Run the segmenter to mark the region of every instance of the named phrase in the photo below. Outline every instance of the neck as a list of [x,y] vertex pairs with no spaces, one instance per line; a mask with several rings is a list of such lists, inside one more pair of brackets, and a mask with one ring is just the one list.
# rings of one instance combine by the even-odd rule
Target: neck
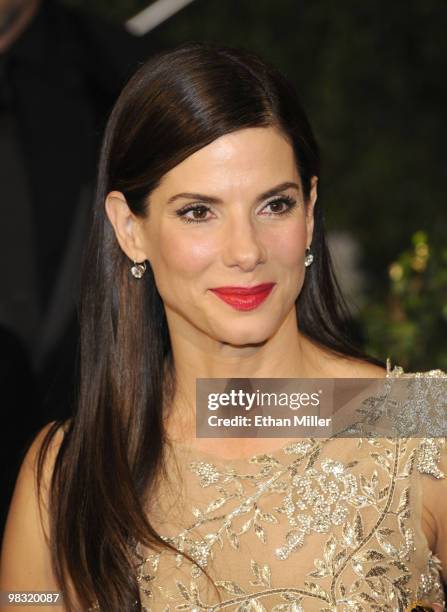
[[175,438],[179,435],[188,437],[195,435],[196,378],[314,378],[331,376],[331,355],[300,333],[297,327],[296,316],[294,311],[274,336],[261,344],[236,347],[225,344],[207,343],[198,350],[198,344],[188,343],[180,334],[172,336],[173,357],[175,377],[175,391],[171,404],[165,408],[165,428]]

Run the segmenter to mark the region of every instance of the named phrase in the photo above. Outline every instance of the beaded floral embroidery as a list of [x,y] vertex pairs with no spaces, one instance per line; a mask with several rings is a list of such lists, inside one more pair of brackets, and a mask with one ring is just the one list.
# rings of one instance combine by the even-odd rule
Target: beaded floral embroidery
[[[271,454],[258,455],[246,460],[254,469],[251,473],[209,461],[191,461],[187,468],[204,491],[216,493],[190,509],[191,522],[174,536],[162,538],[190,555],[200,566],[193,565],[182,555],[166,550],[147,554],[134,542],[134,554],[145,612],[182,610],[207,611],[233,610],[237,612],[303,612],[309,609],[324,612],[355,611],[404,612],[414,600],[445,603],[440,578],[441,562],[429,550],[422,565],[414,563],[415,535],[410,513],[411,478],[415,473],[426,474],[438,479],[447,478],[438,465],[446,444],[446,438],[399,439],[383,438],[358,438],[350,441],[354,450],[351,461],[343,461],[331,452],[332,439],[300,439],[284,448],[279,459]],[[211,570],[225,545],[241,555],[242,543],[249,536],[261,543],[275,558],[275,563],[265,562],[267,557],[245,556],[251,578],[248,585],[228,568],[227,579],[218,580]],[[299,551],[305,552],[310,538],[323,536],[318,555],[312,548],[313,567],[307,574],[306,579],[283,586],[276,582],[282,564],[292,564]],[[168,555],[175,558],[175,568],[188,568],[188,581],[173,574],[170,586],[157,584],[161,560]],[[209,569],[221,596],[220,602],[210,601],[202,587],[206,581],[201,568]],[[275,541],[280,545],[271,551],[272,532],[281,525],[283,536]],[[405,374],[398,366],[391,373],[388,365],[388,376],[417,376],[421,373]],[[423,376],[447,377],[445,373],[434,369]],[[281,503],[271,506],[266,502],[275,494]]]

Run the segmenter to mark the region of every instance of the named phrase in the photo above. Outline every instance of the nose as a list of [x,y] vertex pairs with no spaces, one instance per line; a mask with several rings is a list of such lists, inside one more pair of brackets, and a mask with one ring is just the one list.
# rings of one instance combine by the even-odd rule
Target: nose
[[249,271],[255,268],[257,264],[265,262],[265,248],[262,242],[260,234],[260,229],[250,217],[239,212],[229,219],[224,230],[223,245],[223,261],[226,266],[230,267],[237,266],[245,271]]

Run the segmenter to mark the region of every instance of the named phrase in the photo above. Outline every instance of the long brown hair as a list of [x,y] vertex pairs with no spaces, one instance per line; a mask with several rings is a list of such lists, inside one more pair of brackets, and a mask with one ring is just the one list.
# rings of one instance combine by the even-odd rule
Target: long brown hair
[[[175,372],[164,308],[150,267],[138,283],[129,274],[129,261],[120,248],[104,209],[105,196],[114,189],[123,192],[134,215],[146,216],[148,195],[155,189],[164,175],[188,156],[223,135],[247,127],[278,126],[293,145],[306,202],[309,198],[311,177],[320,174],[319,151],[310,126],[294,89],[286,78],[251,52],[196,42],[156,55],[140,68],[121,93],[107,124],[100,158],[95,207],[83,271],[80,313],[80,381],[76,412],[66,425],[66,432],[53,469],[50,500],[50,536],[54,573],[66,595],[66,604],[69,610],[68,579],[74,586],[78,600],[85,610],[96,600],[101,609],[113,612],[141,609],[138,584],[129,545],[136,540],[148,546],[177,550],[157,535],[146,514],[154,484],[163,470],[162,451],[166,442],[161,409],[171,400],[175,391]],[[316,260],[308,270],[296,305],[301,332],[335,353],[359,358],[383,366],[381,362],[364,354],[351,343],[346,332],[349,315],[334,276],[325,238],[323,212],[318,201],[314,209],[315,223],[312,248]],[[48,432],[39,454],[38,487],[48,446],[62,422],[55,422]]]

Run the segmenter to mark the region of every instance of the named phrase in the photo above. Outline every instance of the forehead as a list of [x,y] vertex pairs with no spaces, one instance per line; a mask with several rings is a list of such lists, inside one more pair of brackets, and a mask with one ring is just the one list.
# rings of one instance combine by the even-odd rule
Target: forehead
[[173,191],[200,190],[228,192],[229,197],[234,189],[252,189],[259,192],[281,182],[294,180],[299,183],[299,176],[292,147],[284,135],[274,127],[257,127],[236,131],[221,137],[191,155],[166,174],[157,190],[162,195],[171,195]]

